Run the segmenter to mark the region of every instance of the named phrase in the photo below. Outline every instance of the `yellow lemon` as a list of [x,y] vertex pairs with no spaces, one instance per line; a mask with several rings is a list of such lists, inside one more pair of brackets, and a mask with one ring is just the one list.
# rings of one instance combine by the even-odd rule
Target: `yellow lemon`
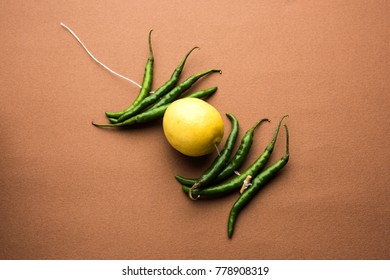
[[215,145],[218,145],[222,140],[224,132],[224,124],[220,113],[211,105],[205,101],[197,98],[185,98],[174,101],[167,109],[163,118],[163,130],[167,140],[173,148],[185,155],[192,156],[200,156],[208,154],[215,150]]

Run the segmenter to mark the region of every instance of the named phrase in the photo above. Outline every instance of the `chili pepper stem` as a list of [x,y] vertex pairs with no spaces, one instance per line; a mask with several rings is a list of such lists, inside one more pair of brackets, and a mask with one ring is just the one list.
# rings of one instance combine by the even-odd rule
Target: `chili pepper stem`
[[154,59],[153,51],[151,41],[151,33],[153,32],[153,28],[152,30],[150,30],[148,38],[149,50],[149,59]]
[[256,129],[261,123],[265,121],[269,122],[271,121],[267,118],[265,118],[261,120],[256,123],[253,127],[253,129]]
[[248,175],[244,181],[242,186],[240,190],[240,194],[242,194],[250,185],[251,187],[251,182],[250,184],[252,177],[251,175]]
[[195,183],[190,189],[188,193],[189,197],[191,200],[195,200],[199,199],[200,195],[196,196],[198,197],[193,197],[192,192],[193,190],[199,187],[199,184],[197,183]]
[[95,126],[100,127],[116,127],[121,125],[119,125],[120,123],[103,124],[99,124],[94,122],[95,121],[90,122]]

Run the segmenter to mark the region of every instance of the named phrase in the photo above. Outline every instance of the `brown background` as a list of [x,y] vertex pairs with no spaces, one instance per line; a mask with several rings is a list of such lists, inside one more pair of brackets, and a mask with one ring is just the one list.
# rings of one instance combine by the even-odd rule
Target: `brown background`
[[[386,259],[390,258],[389,129],[389,56],[389,1],[301,1],[287,0],[265,1],[2,1],[0,11],[1,95],[0,118],[0,258],[5,259]],[[257,130],[253,149],[247,164],[259,155],[271,138],[277,121],[287,112],[291,141],[291,160],[281,174],[260,193],[240,216],[233,239],[229,241],[226,231],[227,217],[236,195],[213,201],[190,201],[182,192],[173,175],[197,176],[205,169],[215,155],[196,159],[185,157],[173,150],[165,141],[160,122],[130,130],[100,129],[91,125],[92,120],[105,122],[104,111],[121,109],[127,106],[138,92],[136,87],[104,70],[90,58],[60,22],[64,22],[76,32],[97,58],[119,73],[141,82],[148,53],[147,34],[152,28],[155,59],[154,89],[166,81],[186,52],[197,44],[201,49],[190,56],[181,79],[210,68],[221,67],[223,75],[214,74],[200,81],[193,90],[218,85],[219,91],[208,101],[223,114],[229,112],[235,114],[241,125],[240,135],[260,118],[268,117],[273,121]],[[283,154],[285,134],[282,130],[271,161],[275,161]],[[224,118],[227,133],[231,124]]]

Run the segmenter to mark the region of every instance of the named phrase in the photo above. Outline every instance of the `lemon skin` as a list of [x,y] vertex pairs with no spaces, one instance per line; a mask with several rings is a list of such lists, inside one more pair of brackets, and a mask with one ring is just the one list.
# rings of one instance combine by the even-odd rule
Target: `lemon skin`
[[212,153],[215,149],[215,145],[218,145],[222,140],[224,133],[224,124],[221,115],[216,108],[205,101],[195,98],[184,98],[174,101],[167,109],[163,118],[163,128],[164,134],[169,144],[176,150],[185,155],[195,157],[206,155]]

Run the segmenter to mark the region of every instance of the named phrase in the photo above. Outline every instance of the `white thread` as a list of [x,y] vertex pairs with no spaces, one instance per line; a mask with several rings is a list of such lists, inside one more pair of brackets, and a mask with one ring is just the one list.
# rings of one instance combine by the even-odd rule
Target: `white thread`
[[63,23],[61,21],[60,25],[62,26],[70,32],[80,44],[92,59],[97,63],[113,74],[132,83],[140,88],[142,88],[143,87],[134,81],[112,70],[105,65],[96,58],[87,48],[84,44],[72,30],[67,26]]
[[[219,157],[221,155],[217,145],[215,143],[214,145],[218,154]],[[234,173],[238,176],[242,175],[237,171],[234,171]]]
[[214,143],[214,145],[217,151],[219,157],[221,155],[217,145]]

